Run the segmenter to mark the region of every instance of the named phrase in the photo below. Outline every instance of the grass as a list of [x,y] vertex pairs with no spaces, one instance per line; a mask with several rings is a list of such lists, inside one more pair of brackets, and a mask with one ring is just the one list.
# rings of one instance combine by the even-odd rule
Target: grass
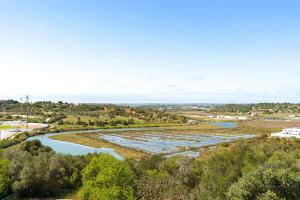
[[0,125],[0,130],[12,129],[13,127],[14,126],[6,125]]
[[87,146],[98,148],[104,147],[107,148],[111,148],[113,149],[125,159],[130,158],[138,159],[139,158],[147,154],[145,153],[137,150],[124,147],[114,144],[108,142],[103,140],[100,138],[94,138],[89,134],[78,133],[74,134],[64,134],[60,135],[50,136],[51,139],[59,140],[69,142],[75,143]]
[[262,114],[258,115],[266,118],[277,119],[282,119],[287,118],[291,115],[296,115],[298,114],[288,113],[275,113],[271,114]]
[[247,121],[243,122],[243,125],[250,127],[256,127],[273,128],[278,128],[282,129],[284,128],[299,127],[300,125],[300,120],[289,120],[291,121],[283,120],[255,120],[251,121]]

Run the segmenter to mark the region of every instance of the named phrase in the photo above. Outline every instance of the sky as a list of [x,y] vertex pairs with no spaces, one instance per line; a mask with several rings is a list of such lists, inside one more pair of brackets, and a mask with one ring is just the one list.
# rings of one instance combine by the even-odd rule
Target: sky
[[0,99],[17,99],[28,94],[32,101],[45,100],[77,102],[110,103],[246,103],[269,102],[300,102],[300,1],[280,0],[167,0],[28,0],[0,0]]

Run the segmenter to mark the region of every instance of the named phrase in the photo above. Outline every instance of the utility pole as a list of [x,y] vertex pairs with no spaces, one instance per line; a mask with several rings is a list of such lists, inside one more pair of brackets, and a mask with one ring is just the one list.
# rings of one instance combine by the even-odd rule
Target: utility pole
[[26,95],[26,104],[27,102],[26,107],[26,129],[28,129],[28,113],[29,101],[29,97],[30,96]]
[[21,124],[22,126],[23,119],[22,121],[23,117],[23,98],[21,96],[20,100],[21,104]]

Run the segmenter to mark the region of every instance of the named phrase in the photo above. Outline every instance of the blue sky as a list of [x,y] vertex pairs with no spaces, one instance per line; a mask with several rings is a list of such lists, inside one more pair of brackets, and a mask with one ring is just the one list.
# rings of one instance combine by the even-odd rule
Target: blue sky
[[78,102],[123,102],[168,102],[180,103],[193,102],[232,103],[261,102],[300,102],[300,1],[253,0],[249,1],[199,0],[195,1],[159,0],[109,0],[105,1],[79,0],[0,0],[0,85],[5,86],[0,89],[0,98],[17,98],[28,93],[35,100],[60,100]]

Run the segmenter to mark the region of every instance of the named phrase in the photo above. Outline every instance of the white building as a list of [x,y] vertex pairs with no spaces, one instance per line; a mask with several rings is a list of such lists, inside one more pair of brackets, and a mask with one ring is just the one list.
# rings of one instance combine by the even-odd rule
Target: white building
[[290,138],[292,137],[297,138],[299,138],[300,140],[300,128],[286,128],[288,129],[284,129],[280,132],[276,133],[271,133],[271,136],[274,137]]
[[238,120],[247,120],[248,118],[249,117],[243,116],[237,116]]
[[209,115],[206,117],[211,118],[216,118],[216,116],[214,115]]
[[234,116],[222,115],[217,115],[217,117],[215,118],[220,119],[224,119],[231,120],[235,120],[238,119]]
[[245,116],[237,116],[223,115],[217,115],[216,119],[220,119],[223,120],[221,119],[228,120],[245,120],[249,119]]
[[196,125],[198,122],[195,120],[189,120],[188,119],[187,124],[192,125]]

